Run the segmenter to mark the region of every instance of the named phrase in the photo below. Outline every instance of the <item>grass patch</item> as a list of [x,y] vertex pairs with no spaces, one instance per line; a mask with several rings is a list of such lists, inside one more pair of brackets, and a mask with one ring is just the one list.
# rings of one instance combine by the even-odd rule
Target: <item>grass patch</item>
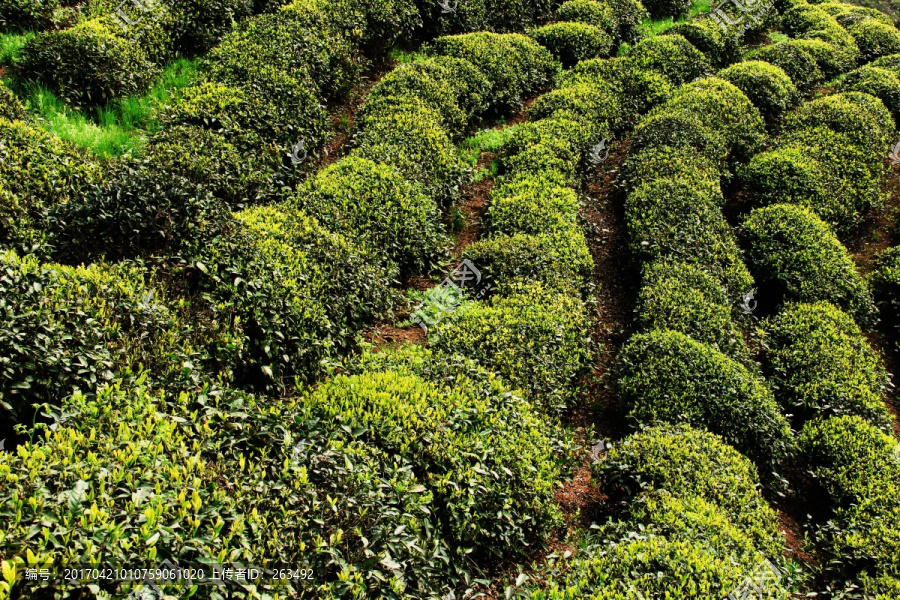
[[18,95],[39,125],[59,137],[102,156],[120,156],[130,152],[139,153],[145,144],[148,135],[158,131],[160,126],[156,118],[158,109],[179,96],[182,90],[196,81],[197,64],[188,59],[177,59],[168,65],[155,85],[145,94],[116,100],[91,112],[80,111],[67,105],[52,92],[42,86],[29,82],[12,81],[8,83]]
[[20,34],[6,33],[0,33],[0,66],[7,67],[12,67],[18,62],[21,50],[25,43],[36,35],[33,31]]
[[498,129],[487,129],[476,134],[466,139],[460,147],[459,152],[462,161],[471,168],[475,167],[482,152],[499,153],[514,133],[517,128],[514,124],[514,126]]
[[652,19],[648,18],[643,21],[640,27],[644,37],[652,37],[662,33],[676,24],[683,23],[698,17],[700,14],[709,12],[712,4],[706,0],[700,0],[693,3],[687,14],[681,15],[676,19],[669,17],[658,19]]

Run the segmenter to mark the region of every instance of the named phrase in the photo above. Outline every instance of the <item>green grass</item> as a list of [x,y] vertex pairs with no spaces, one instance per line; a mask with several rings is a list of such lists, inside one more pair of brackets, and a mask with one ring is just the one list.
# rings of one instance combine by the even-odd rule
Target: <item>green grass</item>
[[669,17],[658,19],[652,19],[648,18],[643,21],[640,27],[645,37],[650,37],[658,35],[662,33],[676,24],[683,23],[696,17],[702,13],[708,13],[712,4],[706,0],[699,0],[694,2],[687,14],[681,15],[676,19]]
[[35,36],[35,32],[27,32],[22,34],[0,33],[0,66],[10,67],[16,64],[22,47],[27,41]]
[[478,161],[479,156],[482,152],[497,153],[502,149],[516,130],[516,126],[513,126],[500,129],[487,129],[476,134],[466,139],[459,148],[459,152],[462,162],[471,167],[475,167]]
[[92,112],[80,111],[66,105],[52,92],[42,86],[29,82],[9,82],[37,123],[50,132],[77,145],[102,156],[120,156],[127,153],[140,153],[148,136],[160,128],[155,116],[159,108],[178,95],[180,91],[193,83],[196,79],[197,64],[187,59],[179,59],[167,65],[157,83],[144,95],[128,97],[113,102]]

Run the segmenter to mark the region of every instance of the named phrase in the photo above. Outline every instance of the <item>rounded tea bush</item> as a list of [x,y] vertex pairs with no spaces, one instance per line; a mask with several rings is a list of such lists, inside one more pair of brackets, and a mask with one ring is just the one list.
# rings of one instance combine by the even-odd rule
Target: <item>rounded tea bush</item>
[[761,289],[776,298],[809,303],[820,301],[830,302],[853,315],[857,322],[864,326],[871,324],[875,317],[875,308],[869,287],[857,271],[852,258],[834,235],[830,227],[807,208],[786,204],[778,204],[754,210],[745,220],[741,232],[747,260]]
[[658,72],[667,78],[672,85],[677,87],[700,77],[708,75],[712,70],[709,60],[685,38],[679,35],[664,35],[645,39],[640,41],[629,50],[627,55],[637,67]]
[[19,120],[24,120],[27,118],[25,108],[12,91],[0,80],[0,118],[10,121]]
[[871,62],[868,66],[884,68],[897,72],[900,71],[900,53],[883,56]]
[[900,122],[900,78],[896,72],[888,69],[866,65],[847,74],[840,86],[841,91],[866,93],[879,99],[894,117],[895,124]]
[[837,45],[821,39],[800,39],[794,41],[795,45],[807,52],[815,61],[825,79],[829,80],[842,74],[854,68],[857,62],[854,57],[850,57]]
[[578,210],[581,204],[577,193],[571,188],[559,185],[549,177],[520,177],[510,182],[500,183],[491,193],[487,222],[491,233],[510,235],[521,234],[533,235],[546,234],[552,235],[574,231],[577,227]]
[[[580,179],[579,170],[584,164],[584,158],[592,145],[598,143],[597,136],[609,133],[579,122],[577,114],[560,111],[563,115],[544,119],[530,120],[518,127],[505,145],[502,166],[505,172],[517,177],[540,177],[555,173],[563,186],[576,187]],[[569,95],[556,95],[546,103],[545,108],[552,109],[553,105],[550,101],[564,105],[576,106],[583,111],[603,110],[604,104],[589,100],[582,105],[577,94]]]
[[854,38],[860,50],[862,63],[869,62],[883,56],[900,53],[900,32],[892,25],[869,19],[858,22],[848,26],[847,30]]
[[748,352],[740,331],[732,320],[732,308],[725,290],[717,280],[697,266],[688,262],[657,260],[645,265],[636,310],[636,321],[641,330],[669,330],[679,332],[716,349],[732,358],[745,363],[748,358]]
[[646,149],[651,149],[664,146],[689,149],[718,165],[724,172],[724,165],[727,154],[725,142],[719,134],[705,127],[699,116],[670,110],[655,110],[644,118],[634,130],[629,154],[636,154]]
[[733,233],[721,213],[719,201],[684,182],[673,179],[659,179],[642,185],[629,194],[625,203],[625,215],[633,256],[645,261],[661,258],[687,257],[723,284],[732,298],[740,298],[751,286],[753,281],[744,263]]
[[619,181],[629,192],[635,188],[658,179],[675,179],[686,183],[703,192],[704,196],[714,199],[720,206],[724,206],[725,200],[721,190],[720,179],[720,171],[717,164],[705,156],[696,152],[691,147],[647,146],[636,152],[630,153],[620,172]]
[[787,110],[797,103],[799,99],[798,90],[786,73],[781,68],[763,61],[744,61],[732,65],[718,72],[716,77],[729,82],[742,91],[759,111],[768,124],[776,123]]
[[518,285],[508,285],[505,294],[484,302],[467,302],[435,326],[432,346],[438,351],[470,357],[502,376],[512,388],[524,391],[529,400],[549,413],[567,405],[576,397],[579,377],[589,363],[587,321],[583,303],[578,297],[565,292],[549,289],[536,282]]
[[443,55],[467,60],[479,68],[491,84],[489,99],[491,109],[501,110],[520,107],[523,98],[542,89],[549,84],[558,67],[551,53],[545,48],[527,36],[516,34],[499,34],[487,32],[475,33],[437,38],[429,46],[428,53],[432,55]]
[[52,26],[54,13],[63,6],[61,0],[0,0],[0,24],[4,31],[20,32],[41,31]]
[[752,462],[742,455],[719,436],[687,425],[663,424],[645,429],[626,438],[621,443],[613,444],[605,460],[594,464],[593,470],[600,480],[622,487],[626,492],[635,495],[643,491],[664,490],[679,498],[697,497],[721,508],[732,522],[754,541],[756,547],[769,556],[777,556],[784,542],[779,530],[777,513],[771,508],[761,494],[758,472]]
[[643,4],[638,0],[606,0],[612,9],[618,33],[618,41],[629,43],[633,43],[641,37],[642,33],[640,27],[641,23],[649,16],[647,11]]
[[435,201],[424,194],[420,187],[403,179],[394,167],[351,156],[340,160],[316,174],[294,195],[293,204],[318,220],[321,225],[350,239],[367,244],[379,255],[397,263],[404,274],[423,272],[439,255],[445,241],[439,230],[439,212]]
[[789,303],[767,326],[767,355],[771,373],[770,377],[778,399],[798,423],[822,415],[858,415],[886,431],[890,431],[890,418],[882,399],[887,384],[887,373],[881,363],[879,355],[868,345],[858,326],[850,316],[827,302],[810,304]]
[[652,18],[659,18],[668,16],[677,17],[688,12],[692,5],[688,0],[643,0],[642,3]]
[[785,118],[784,129],[788,132],[819,127],[826,127],[836,132],[848,134],[861,146],[870,146],[875,143],[876,148],[888,149],[892,144],[896,130],[892,116],[882,102],[872,95],[856,92],[845,92],[821,97],[800,106]]
[[618,39],[618,29],[613,10],[608,3],[597,0],[566,0],[557,11],[557,20],[563,22],[574,22],[587,24],[602,28]]
[[824,81],[824,76],[818,66],[814,57],[807,51],[793,40],[762,47],[753,57],[756,60],[767,62],[782,69],[790,78],[794,84],[801,93],[807,93]]
[[704,428],[723,437],[727,442],[759,464],[775,467],[787,453],[791,437],[790,428],[771,392],[761,378],[739,363],[714,348],[675,331],[657,330],[632,336],[619,355],[616,369],[618,391],[630,418],[642,424],[652,424],[656,422],[685,423]]
[[679,35],[683,37],[707,57],[711,65],[720,68],[740,60],[741,56],[740,46],[736,38],[724,35],[720,27],[709,19],[698,19],[676,24],[665,31],[660,35]]
[[592,139],[599,141],[605,137],[608,130],[618,119],[619,109],[619,95],[607,84],[577,83],[561,87],[539,97],[530,110],[532,120],[541,120],[556,117],[575,121],[590,130]]
[[537,42],[548,49],[566,67],[570,67],[583,60],[605,57],[609,55],[613,48],[613,40],[604,28],[577,22],[558,22],[535,29],[529,33]]
[[357,146],[350,155],[376,162],[391,165],[405,178],[421,185],[427,195],[439,202],[451,202],[462,180],[462,168],[456,149],[441,122],[440,115],[414,97],[414,102],[404,104],[396,110],[368,120],[365,128],[358,133],[354,141]]

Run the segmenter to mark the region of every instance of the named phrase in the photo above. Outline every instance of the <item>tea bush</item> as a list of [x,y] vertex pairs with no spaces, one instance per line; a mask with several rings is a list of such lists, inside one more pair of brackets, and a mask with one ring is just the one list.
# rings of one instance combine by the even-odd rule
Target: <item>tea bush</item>
[[879,304],[880,314],[887,324],[896,329],[900,324],[900,251],[896,246],[877,254],[873,259],[874,270],[869,274],[869,280]]
[[850,57],[835,44],[819,39],[802,39],[794,41],[795,45],[808,53],[815,61],[825,79],[830,80],[854,68],[857,62],[854,57]]
[[722,139],[731,158],[737,159],[752,155],[765,137],[765,131],[762,119],[758,110],[738,88],[726,81],[713,77],[708,77],[685,85],[675,91],[670,99],[652,111],[651,115],[660,113],[689,114],[696,116],[703,125]]
[[798,441],[801,459],[826,490],[835,515],[833,520],[819,528],[818,536],[832,567],[851,577],[860,576],[866,586],[881,591],[891,590],[891,578],[895,581],[900,577],[896,557],[900,549],[897,533],[900,522],[900,496],[897,481],[897,440],[883,433],[859,417],[844,416],[812,422],[805,428]]
[[681,181],[702,192],[704,197],[710,198],[720,206],[724,206],[725,201],[720,184],[720,173],[717,164],[689,147],[655,146],[646,146],[637,152],[629,153],[619,175],[619,183],[630,191],[646,183],[650,183],[657,179],[673,179]]
[[676,331],[714,348],[734,359],[746,363],[749,357],[742,334],[732,319],[732,311],[727,294],[718,281],[696,265],[678,261],[656,260],[644,266],[640,291],[635,312],[638,327],[645,331],[658,329]]
[[107,173],[105,183],[94,186],[69,202],[50,207],[47,212],[47,219],[56,258],[62,262],[77,264],[98,259],[117,260],[123,258],[149,257],[159,253],[169,254],[184,251],[188,244],[210,239],[222,231],[230,219],[230,207],[204,187],[172,173],[160,173],[143,167],[142,163],[126,161]]
[[416,0],[425,22],[424,33],[426,37],[451,34],[488,31],[504,33],[519,33],[536,24],[546,22],[551,16],[556,3],[548,0],[470,0],[457,3],[443,3],[436,0]]
[[829,226],[804,207],[784,203],[754,210],[743,223],[742,234],[748,262],[760,287],[765,287],[773,297],[808,303],[823,301],[829,302],[852,314],[857,322],[864,326],[871,324],[875,317],[875,308],[869,287],[859,274],[850,255],[837,239]]
[[696,48],[681,35],[668,35],[648,38],[642,40],[636,44],[629,50],[627,55],[638,68],[652,70],[658,72],[668,79],[673,86],[678,86],[709,74],[712,69],[708,59]]
[[597,0],[569,0],[563,2],[557,11],[557,20],[563,22],[576,22],[603,28],[617,40],[619,35],[618,27],[613,10],[608,3]]
[[[605,133],[592,123],[582,123],[577,114],[561,111],[561,116],[529,121],[518,127],[505,145],[502,165],[505,173],[513,173],[518,177],[550,177],[549,173],[556,173],[561,185],[572,187],[578,186],[580,168],[589,147],[596,143],[598,133]],[[562,103],[572,99],[562,95],[549,100],[541,106],[551,109],[556,102]],[[581,106],[582,110],[602,110],[604,103],[589,103]]]
[[866,93],[878,98],[891,113],[894,118],[895,124],[900,122],[900,77],[894,72],[887,69],[866,65],[847,74],[840,87],[840,91]]
[[762,61],[743,61],[730,66],[718,72],[715,76],[729,82],[742,91],[759,111],[767,124],[772,125],[778,122],[783,114],[799,100],[799,95],[796,87],[782,68]]
[[67,202],[104,178],[101,166],[72,145],[43,130],[21,121],[10,122],[0,117],[0,184],[6,192],[0,200],[0,246],[21,248],[29,252],[46,243],[46,211],[52,206]]
[[550,83],[558,67],[550,52],[530,38],[517,34],[499,34],[487,32],[441,37],[431,42],[427,50],[430,55],[443,55],[468,60],[482,71],[491,84],[489,107],[496,110],[514,109],[520,107],[525,96],[539,91]]
[[530,406],[495,380],[484,395],[445,385],[436,385],[409,374],[390,371],[333,378],[302,399],[309,418],[318,420],[317,427],[328,431],[332,439],[341,439],[348,443],[358,440],[417,464],[415,472],[439,509],[432,518],[444,538],[462,555],[472,548],[479,555],[520,553],[562,521],[552,498],[559,470],[551,441],[544,432],[544,423]]
[[491,194],[488,215],[489,230],[493,233],[511,235],[519,234],[536,235],[544,234],[553,235],[570,232],[577,229],[578,210],[581,204],[577,194],[570,188],[555,184],[552,179],[545,177],[523,177],[496,186]]
[[873,19],[888,25],[893,25],[891,18],[884,13],[876,9],[853,5],[840,2],[824,2],[818,5],[823,10],[834,16],[836,20],[842,27],[846,27],[856,22],[866,20]]
[[722,202],[683,182],[672,179],[659,179],[642,185],[629,194],[625,203],[625,216],[633,256],[645,261],[661,258],[688,258],[723,284],[732,298],[739,298],[751,287],[752,279],[744,264],[733,234],[719,208]]
[[155,172],[183,177],[190,181],[204,186],[216,197],[234,207],[259,201],[273,192],[272,183],[283,161],[283,154],[271,151],[253,152],[259,145],[259,137],[254,135],[216,131],[193,125],[174,125],[163,129],[152,136],[146,148],[148,167]]
[[608,56],[613,48],[613,40],[607,32],[601,27],[575,22],[557,22],[533,30],[529,33],[538,43],[547,48],[564,66],[569,67],[583,60],[604,57]]
[[900,53],[883,56],[871,62],[868,66],[884,68],[895,71],[900,70]]
[[649,17],[647,10],[639,0],[606,0],[613,12],[615,24],[618,31],[618,41],[628,43],[632,43],[638,40],[642,35],[640,27],[645,18]]
[[664,424],[645,429],[625,438],[621,443],[613,444],[605,460],[594,464],[593,471],[601,480],[617,485],[633,496],[645,491],[664,490],[678,498],[696,497],[721,508],[735,526],[742,530],[765,555],[772,557],[780,554],[783,541],[779,532],[777,515],[762,496],[756,466],[717,435],[685,425]]
[[629,154],[636,154],[646,149],[651,149],[664,146],[689,149],[718,165],[724,171],[724,165],[727,154],[725,143],[721,136],[705,127],[699,116],[668,110],[656,110],[642,119],[634,130]]
[[23,105],[11,90],[0,80],[0,118],[10,121],[21,120],[26,120],[27,116]]
[[22,48],[19,63],[23,77],[37,82],[45,86],[66,102],[74,105],[97,106],[115,98],[143,92],[157,75],[159,69],[142,47],[119,35],[114,25],[92,20],[86,20],[67,30],[42,33],[27,41]]
[[652,18],[658,18],[668,16],[676,17],[684,14],[688,12],[692,5],[686,0],[645,0],[643,4]]
[[270,206],[252,208],[238,213],[232,230],[192,249],[189,273],[197,282],[205,307],[216,320],[223,319],[239,328],[241,353],[234,367],[235,381],[242,386],[279,393],[297,377],[304,381],[314,378],[322,370],[321,360],[354,347],[354,337],[360,328],[385,312],[390,298],[389,284],[396,279],[396,271],[380,265],[371,252],[352,244],[339,234],[329,232],[313,219],[299,212]]
[[747,165],[739,170],[739,178],[760,204],[791,203],[806,206],[843,236],[858,227],[867,214],[883,205],[884,196],[881,190],[881,181],[884,169],[881,158],[869,147],[862,146],[845,134],[839,134],[821,127],[810,130],[800,130],[782,137],[784,147],[757,155]]
[[321,171],[299,190],[293,200],[293,205],[318,220],[322,226],[357,242],[369,245],[381,258],[398,263],[402,274],[418,273],[426,271],[430,263],[438,258],[446,241],[440,232],[438,208],[433,199],[425,195],[419,186],[405,181],[396,170],[390,166],[351,156],[343,159]]
[[782,69],[790,78],[799,91],[804,94],[809,92],[824,81],[824,77],[815,60],[802,46],[795,44],[796,40],[776,43],[762,48],[752,57],[756,60],[767,62]]
[[803,129],[812,129],[816,127],[827,127],[838,133],[845,133],[861,146],[869,146],[874,143],[878,148],[886,149],[891,146],[896,129],[890,113],[880,100],[870,95],[857,92],[847,92],[822,97],[802,105],[785,118],[784,129],[788,133]]
[[21,32],[34,31],[40,31],[48,28],[52,25],[54,13],[61,8],[62,4],[59,0],[1,0],[0,5],[0,23],[5,31]]
[[657,330],[633,336],[621,350],[617,364],[617,384],[621,400],[629,412],[629,417],[644,425],[656,422],[684,423],[704,427],[721,436],[729,443],[759,464],[775,467],[787,453],[790,441],[790,428],[772,394],[760,377],[714,348],[678,332]]
[[[228,82],[239,84],[251,74],[263,67],[281,71],[288,75],[308,74],[327,98],[341,98],[358,79],[361,66],[357,48],[349,34],[335,26],[318,11],[314,22],[310,23],[288,10],[269,15],[261,15],[245,20],[235,30],[224,37],[219,45],[211,50],[204,62],[210,79],[221,83]],[[289,44],[283,40],[292,40]]]
[[597,59],[579,62],[564,77],[563,86],[578,83],[605,84],[610,86],[617,92],[619,106],[617,118],[610,125],[618,131],[633,127],[639,117],[664,100],[671,94],[672,86],[662,74],[637,67],[634,62],[624,56],[605,60]]
[[480,269],[487,279],[495,284],[511,284],[517,282],[535,281],[547,288],[571,292],[573,288],[586,294],[594,265],[584,234],[580,230],[573,228],[555,235],[533,234],[497,235],[482,239],[466,248],[465,255]]
[[900,52],[900,32],[894,26],[873,20],[865,20],[847,26],[847,30],[854,38],[860,50],[861,59],[863,63],[872,61],[880,57]]
[[857,415],[886,431],[890,430],[890,416],[882,401],[887,381],[887,374],[877,353],[868,345],[859,328],[850,316],[828,303],[821,302],[812,304],[789,304],[767,324],[767,356],[771,371],[770,377],[778,399],[798,423],[820,415]]
[[471,357],[487,368],[499,374],[514,388],[523,390],[531,402],[549,412],[568,405],[575,397],[578,387],[578,378],[587,366],[589,358],[585,308],[579,298],[568,293],[547,288],[537,282],[508,284],[504,295],[494,297],[486,302],[467,302],[435,326],[432,346],[439,351]]
[[92,395],[96,388],[122,374],[144,368],[158,381],[180,376],[183,367],[195,361],[198,368],[208,358],[201,349],[204,342],[217,335],[215,328],[202,332],[192,331],[176,305],[172,306],[146,272],[134,265],[96,265],[75,268],[40,262],[33,256],[19,257],[15,252],[7,251],[0,254],[3,321],[9,324],[0,335],[0,410],[10,421],[31,424],[33,415],[32,405],[44,403],[59,407],[63,399],[78,390]]
[[292,17],[323,19],[338,30],[352,34],[354,40],[369,56],[375,56],[393,46],[397,41],[411,36],[415,29],[422,26],[422,19],[417,3],[413,0],[316,0],[312,2],[305,0],[296,0],[283,8],[281,12]]
[[454,198],[462,177],[462,169],[457,152],[441,122],[440,115],[416,99],[396,110],[369,121],[365,129],[359,132],[353,141],[357,146],[350,155],[393,166],[407,179],[419,183],[427,195],[440,202],[449,202]]
[[618,95],[608,84],[574,83],[554,90],[539,97],[532,106],[531,117],[536,120],[557,118],[570,119],[589,129],[591,138],[598,141],[604,138],[613,124],[618,120],[619,106]]
[[676,24],[662,32],[661,35],[679,35],[683,37],[707,57],[712,66],[720,68],[740,60],[741,56],[740,46],[736,38],[724,35],[719,26],[709,19],[697,19]]

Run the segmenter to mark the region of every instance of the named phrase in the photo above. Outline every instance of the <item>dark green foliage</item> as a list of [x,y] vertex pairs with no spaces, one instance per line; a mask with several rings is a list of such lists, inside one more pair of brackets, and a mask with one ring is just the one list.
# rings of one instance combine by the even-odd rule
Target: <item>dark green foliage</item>
[[756,467],[719,436],[684,425],[665,424],[641,431],[612,446],[606,460],[595,464],[594,471],[602,480],[622,486],[633,495],[642,491],[665,490],[678,498],[698,497],[721,508],[733,523],[751,537],[758,548],[768,556],[779,554],[783,542],[778,526],[778,517],[762,496]]
[[550,83],[557,66],[550,52],[530,38],[517,34],[498,34],[486,32],[442,37],[433,41],[428,49],[430,54],[445,55],[470,61],[483,72],[492,85],[488,100],[491,108],[498,110],[520,107],[523,99],[528,95],[539,91]]
[[437,260],[445,240],[439,231],[439,212],[436,203],[422,192],[420,187],[404,180],[396,170],[390,166],[351,156],[343,159],[321,171],[297,192],[293,202],[296,206],[319,221],[326,228],[371,247],[379,257],[398,264],[402,274],[422,273],[427,270],[431,262]]
[[768,359],[772,373],[771,378],[778,399],[789,413],[793,414],[796,422],[801,423],[819,415],[858,415],[886,431],[890,430],[890,416],[883,403],[882,398],[887,382],[887,375],[877,353],[868,345],[859,328],[850,316],[824,301],[813,304],[789,304],[769,322],[767,330]]
[[185,53],[201,53],[214,46],[225,33],[231,30],[234,22],[244,19],[251,14],[252,4],[250,0],[186,0],[172,5],[172,26],[168,32],[176,48]]
[[897,533],[900,528],[900,490],[896,476],[900,451],[897,440],[883,433],[862,418],[847,416],[812,422],[803,431],[798,442],[801,460],[829,494],[830,505],[835,511],[834,520],[820,527],[819,537],[832,566],[852,578],[860,574],[865,586],[888,592],[878,596],[879,600],[892,597],[900,572],[896,558],[900,552],[900,543]]
[[23,77],[36,81],[50,89],[66,102],[78,105],[101,105],[110,99],[143,92],[158,73],[158,69],[141,46],[123,37],[108,24],[89,19],[67,30],[42,33],[28,41],[22,48],[20,62]]
[[725,291],[719,282],[696,265],[684,262],[657,260],[645,265],[643,272],[642,285],[638,298],[636,311],[638,327],[646,331],[657,329],[676,331],[704,343],[741,362],[747,362],[748,354],[743,337],[732,319],[733,308]]
[[28,252],[45,243],[45,214],[50,207],[67,202],[80,194],[91,185],[101,181],[103,177],[101,167],[70,144],[42,130],[20,121],[10,122],[0,117],[0,188],[3,192],[0,196],[0,246],[21,248]]
[[416,2],[412,0],[296,0],[280,11],[290,18],[299,18],[305,23],[314,22],[319,30],[324,26],[335,29],[352,36],[354,44],[361,44],[364,51],[371,56],[375,56],[394,45],[397,41],[411,36],[416,28],[423,24]]
[[878,98],[893,115],[895,123],[900,122],[900,78],[895,71],[883,68],[866,65],[847,74],[840,87],[841,91],[866,93]]
[[807,302],[827,301],[851,313],[859,324],[867,326],[875,319],[875,308],[869,287],[857,271],[851,256],[834,235],[830,227],[807,209],[796,205],[778,204],[753,211],[745,221],[742,230],[745,252],[756,279],[764,293],[777,300]]
[[107,175],[104,184],[94,186],[68,202],[50,207],[47,219],[56,258],[71,265],[103,258],[110,260],[151,256],[158,253],[177,253],[185,249],[188,244],[197,243],[217,235],[230,219],[229,206],[203,186],[171,173],[160,172],[137,163],[126,162]]
[[564,66],[569,67],[583,60],[604,57],[608,56],[613,48],[613,40],[603,28],[578,22],[559,22],[531,30],[530,34],[538,43],[547,48],[557,57]]
[[805,94],[823,82],[824,77],[815,60],[808,52],[792,40],[779,43],[761,48],[753,57],[754,59],[767,62],[780,68],[787,74],[800,92]]
[[673,179],[657,179],[635,189],[626,199],[626,218],[633,255],[643,261],[659,258],[678,258],[691,261],[713,276],[727,288],[730,298],[741,298],[751,286],[752,280],[744,264],[731,229],[722,216],[720,209],[721,201],[684,182]]
[[853,36],[860,50],[862,63],[869,62],[883,56],[900,52],[900,32],[894,26],[873,20],[865,20],[853,24],[847,27],[847,31]]
[[179,176],[206,187],[213,195],[224,200],[233,206],[255,202],[271,193],[271,180],[282,163],[283,154],[270,151],[254,152],[258,147],[256,136],[241,136],[190,125],[174,125],[165,128],[152,137],[146,151],[150,168],[156,172]]
[[684,423],[705,428],[723,437],[727,442],[759,464],[775,467],[789,450],[790,428],[772,394],[761,378],[736,361],[709,346],[677,332],[658,330],[633,336],[622,349],[617,360],[617,383],[621,400],[629,412],[629,417],[644,425],[657,422]]
[[499,374],[514,388],[522,390],[533,403],[550,412],[566,406],[576,397],[579,377],[589,364],[587,319],[581,299],[566,292],[549,289],[536,282],[518,285],[508,284],[504,296],[495,296],[487,302],[467,302],[434,327],[433,346],[439,351],[471,357],[487,368]]
[[0,334],[0,411],[5,421],[32,423],[32,403],[48,403],[58,408],[63,399],[78,390],[91,395],[99,385],[129,371],[147,368],[156,382],[179,376],[186,361],[197,361],[197,367],[207,357],[198,348],[217,333],[213,328],[203,332],[193,332],[152,282],[145,283],[146,273],[137,267],[124,264],[113,266],[100,264],[76,268],[41,263],[34,257],[19,258],[14,252],[2,252],[0,256],[0,290],[3,300],[0,310],[7,325]]
[[370,119],[363,130],[358,133],[355,139],[356,148],[351,155],[394,166],[407,180],[418,182],[430,197],[440,202],[450,202],[454,198],[462,177],[462,169],[456,150],[442,124],[440,115],[415,97],[410,102],[399,106],[394,110]]
[[44,30],[52,25],[54,13],[63,5],[59,0],[0,0],[0,25],[4,31],[23,32]]
[[689,114],[697,117],[704,126],[718,136],[725,144],[730,158],[737,159],[752,155],[765,137],[765,130],[759,111],[739,89],[730,83],[715,77],[708,77],[685,85],[675,91],[670,99],[655,109],[651,114]]
[[[647,10],[651,18],[672,17],[677,17],[688,12],[692,5],[688,0],[644,0],[642,3]],[[714,25],[717,29],[719,27]]]
[[[874,269],[869,276],[869,280],[875,294],[876,299],[879,303],[880,313],[883,319],[896,330],[900,325],[900,247],[892,247],[874,256]],[[900,342],[895,333],[894,345]]]
[[661,35],[679,35],[683,37],[707,57],[712,66],[720,68],[740,60],[741,56],[740,46],[736,38],[724,34],[719,26],[710,19],[696,19],[679,23],[664,31]]
[[894,54],[883,56],[871,62],[869,66],[884,68],[897,72],[900,71],[900,53]]
[[606,0],[613,12],[615,24],[618,31],[618,36],[617,40],[621,42],[634,43],[641,35],[640,25],[648,15],[647,10],[639,0]]
[[672,91],[672,86],[664,76],[654,71],[650,71],[639,67],[630,58],[620,57],[606,60],[598,59],[580,62],[566,74],[563,85],[582,83],[611,86],[618,96],[619,105],[618,116],[610,125],[616,130],[624,130],[634,126],[639,116],[666,99]]
[[667,78],[673,86],[678,86],[709,74],[712,70],[709,61],[702,53],[683,37],[679,35],[668,35],[648,38],[642,40],[629,50],[627,55],[637,67],[658,72]]
[[769,125],[776,123],[784,112],[793,106],[799,99],[797,89],[791,80],[781,68],[762,61],[745,61],[737,63],[718,72],[716,77],[730,82],[742,91],[756,107]]
[[821,39],[801,39],[794,41],[795,45],[808,53],[815,61],[825,79],[830,80],[856,67],[855,57],[851,58],[837,45]]
[[505,33],[518,33],[550,19],[557,3],[550,0],[464,0],[449,2],[437,0],[416,0],[425,21],[425,36],[429,36],[486,31]]
[[236,323],[242,352],[234,366],[236,381],[241,385],[280,393],[297,378],[311,380],[321,373],[323,359],[350,350],[355,332],[385,311],[389,298],[389,283],[396,279],[396,272],[380,266],[377,258],[338,234],[328,232],[314,220],[297,211],[266,207],[258,207],[238,213],[232,231],[207,243],[199,242],[194,250],[191,274],[197,279],[205,301],[214,318]]
[[546,534],[546,528],[560,525],[561,518],[552,498],[559,471],[544,423],[529,406],[494,379],[472,391],[471,384],[460,387],[430,383],[408,373],[408,367],[401,367],[401,372],[390,371],[338,377],[323,384],[302,400],[310,418],[319,420],[317,427],[328,431],[331,437],[349,443],[358,438],[406,462],[415,462],[417,475],[439,509],[432,517],[441,535],[462,555],[465,548],[475,548],[479,555],[521,552]]

